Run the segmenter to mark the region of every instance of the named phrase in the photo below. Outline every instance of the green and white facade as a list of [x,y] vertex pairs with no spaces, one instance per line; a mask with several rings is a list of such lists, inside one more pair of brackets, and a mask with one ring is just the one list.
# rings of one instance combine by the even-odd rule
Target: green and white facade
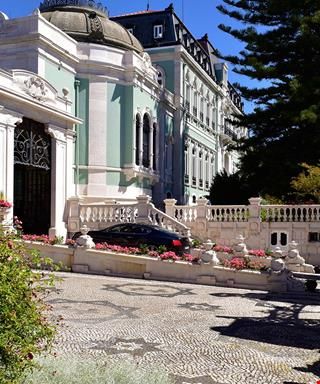
[[[189,201],[192,197],[206,195],[213,175],[222,167],[224,154],[221,148],[221,139],[214,127],[219,126],[223,108],[230,107],[226,82],[219,84],[211,79],[191,60],[188,52],[181,46],[148,49],[148,54],[138,40],[124,27],[109,19],[104,9],[93,1],[79,0],[45,0],[32,15],[17,19],[10,19],[0,12],[0,190],[14,204],[12,213],[23,219],[27,232],[48,232],[52,236],[64,236],[73,230],[68,223],[68,203],[76,199],[86,204],[109,201],[134,201],[137,196],[147,194],[159,207],[165,198],[174,197],[180,202]],[[210,124],[206,125],[186,108],[188,84],[206,98]],[[197,163],[192,163],[195,149]],[[234,160],[231,155],[230,172]],[[194,172],[197,182],[193,183]]]

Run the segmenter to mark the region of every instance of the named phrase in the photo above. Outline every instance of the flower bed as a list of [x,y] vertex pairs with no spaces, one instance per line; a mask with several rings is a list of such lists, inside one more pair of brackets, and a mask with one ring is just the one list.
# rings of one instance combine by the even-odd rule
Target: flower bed
[[179,256],[175,252],[171,251],[167,251],[161,252],[161,251],[147,250],[147,247],[135,248],[137,247],[125,247],[118,245],[113,245],[106,243],[97,243],[95,249],[100,250],[104,250],[113,252],[118,253],[133,255],[141,255],[148,256],[152,258],[156,258],[160,260],[167,261],[186,261],[194,263],[199,263],[199,257],[190,254],[186,254]]
[[21,236],[21,239],[27,241],[45,243],[43,244],[52,245],[61,244],[63,243],[63,239],[60,237],[56,237],[52,239],[49,239],[49,236],[44,234],[40,235],[32,234],[25,234]]

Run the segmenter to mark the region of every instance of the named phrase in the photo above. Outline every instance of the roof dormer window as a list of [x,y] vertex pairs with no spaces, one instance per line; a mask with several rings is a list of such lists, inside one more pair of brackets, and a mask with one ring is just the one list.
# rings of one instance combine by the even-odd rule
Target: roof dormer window
[[163,25],[161,24],[157,25],[154,25],[154,38],[157,39],[163,38]]
[[127,28],[127,31],[132,34],[134,34],[133,29],[134,28]]

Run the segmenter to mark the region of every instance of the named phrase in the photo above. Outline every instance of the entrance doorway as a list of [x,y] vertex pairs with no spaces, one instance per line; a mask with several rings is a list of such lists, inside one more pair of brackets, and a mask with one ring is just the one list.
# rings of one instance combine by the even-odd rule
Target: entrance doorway
[[44,125],[30,119],[24,118],[22,123],[17,126],[15,130],[14,157],[14,215],[18,217],[23,223],[23,228],[25,233],[40,234],[47,234],[50,227],[51,193],[51,138],[45,131]]

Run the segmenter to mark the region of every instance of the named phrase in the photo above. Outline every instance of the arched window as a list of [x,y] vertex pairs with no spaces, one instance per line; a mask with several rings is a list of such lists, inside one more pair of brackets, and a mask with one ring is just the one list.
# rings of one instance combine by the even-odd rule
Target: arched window
[[147,168],[150,166],[150,118],[148,114],[144,114],[143,121],[143,152],[142,165]]
[[140,146],[141,128],[141,118],[139,114],[137,114],[136,117],[136,128],[135,147],[135,161],[136,165],[140,165],[140,154],[141,150]]

